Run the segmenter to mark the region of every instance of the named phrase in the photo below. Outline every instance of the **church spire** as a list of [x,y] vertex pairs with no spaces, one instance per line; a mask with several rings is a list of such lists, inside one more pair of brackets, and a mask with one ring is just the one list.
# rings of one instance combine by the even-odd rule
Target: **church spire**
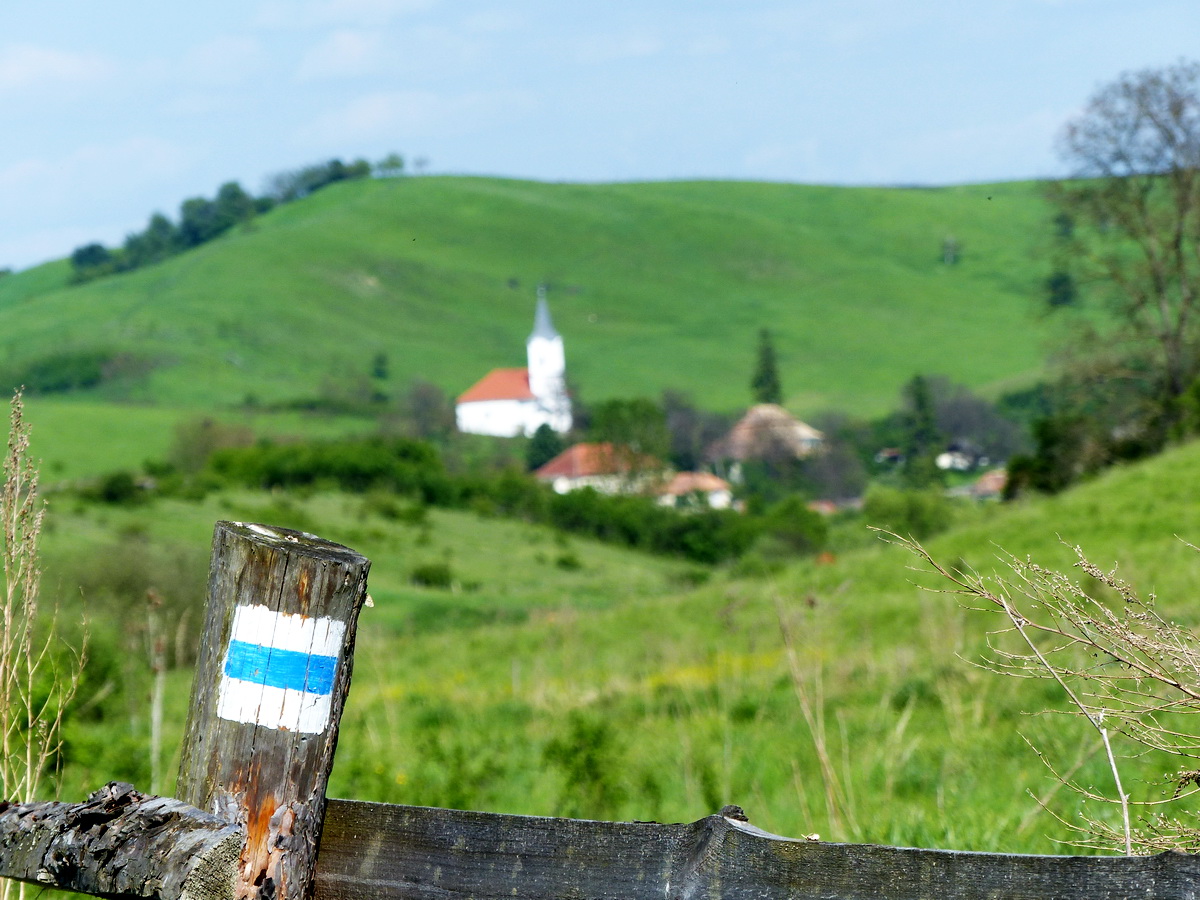
[[561,337],[555,329],[551,320],[547,302],[545,284],[539,284],[537,291],[537,302],[534,328],[529,339],[542,338],[546,340],[555,340]]

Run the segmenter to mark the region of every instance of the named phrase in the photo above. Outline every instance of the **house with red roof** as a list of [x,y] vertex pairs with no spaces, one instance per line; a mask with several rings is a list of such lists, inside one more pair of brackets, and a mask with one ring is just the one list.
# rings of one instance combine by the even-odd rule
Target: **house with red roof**
[[570,403],[565,384],[565,357],[562,338],[552,325],[543,287],[539,287],[534,329],[527,341],[527,367],[494,369],[457,397],[456,422],[460,432],[507,437],[530,435],[544,423],[560,434],[569,431],[572,424]]
[[661,474],[664,465],[658,459],[607,442],[574,444],[532,473],[537,479],[552,486],[556,493],[562,494],[579,488],[590,487],[601,493],[612,494],[637,492]]
[[731,484],[710,472],[678,472],[657,490],[660,505],[682,508],[694,507],[702,504],[714,509],[727,509],[733,505],[733,494]]

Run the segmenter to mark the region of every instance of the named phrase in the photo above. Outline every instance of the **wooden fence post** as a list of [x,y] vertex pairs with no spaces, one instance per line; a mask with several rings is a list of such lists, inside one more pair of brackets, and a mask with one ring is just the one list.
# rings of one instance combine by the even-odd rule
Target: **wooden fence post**
[[246,827],[246,846],[238,865],[234,895],[241,900],[306,900],[310,897],[329,772],[332,767],[340,718],[351,679],[352,657],[357,617],[365,598],[369,560],[347,548],[301,532],[220,521],[214,531],[205,627],[197,666],[177,788],[178,799]]
[[52,801],[11,804],[0,801],[0,876],[71,891],[109,897],[120,896],[150,900],[231,900],[235,866],[244,845],[244,831],[239,825],[220,820],[174,799],[142,795],[127,784],[113,782],[93,793],[87,802],[71,804]]

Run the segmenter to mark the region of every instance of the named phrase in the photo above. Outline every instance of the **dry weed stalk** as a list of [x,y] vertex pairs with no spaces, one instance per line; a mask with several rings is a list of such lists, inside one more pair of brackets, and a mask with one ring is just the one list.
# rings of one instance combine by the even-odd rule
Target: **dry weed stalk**
[[[0,648],[0,799],[24,803],[35,800],[44,774],[52,764],[61,744],[60,732],[66,707],[77,689],[83,664],[83,652],[67,651],[69,663],[64,666],[54,651],[59,648],[53,620],[44,634],[39,632],[39,599],[40,577],[38,542],[43,524],[44,506],[38,495],[38,472],[29,455],[29,430],[24,422],[21,395],[18,391],[12,400],[8,448],[3,465],[4,482],[0,494],[0,534],[4,580]],[[7,900],[14,892],[24,899],[24,884],[14,891],[14,883],[0,880],[0,898]]]
[[[1114,804],[1121,809],[1121,830],[1086,815],[1083,826],[1070,825],[1080,846],[1124,849],[1125,854],[1171,850],[1200,851],[1200,822],[1185,822],[1157,809],[1200,791],[1200,771],[1192,760],[1200,759],[1200,729],[1187,717],[1200,714],[1200,642],[1192,632],[1161,617],[1154,609],[1154,594],[1142,599],[1130,584],[1090,562],[1080,547],[1073,547],[1076,567],[1113,593],[1117,601],[1107,606],[1067,575],[1007,554],[1002,557],[1012,576],[988,576],[940,564],[918,542],[887,533],[885,537],[911,551],[952,586],[940,591],[965,597],[969,606],[982,601],[984,609],[1003,613],[1007,625],[988,634],[989,655],[983,666],[1006,675],[1054,680],[1063,689],[1075,713],[1085,718],[1099,736],[1113,776],[1116,797],[1103,795],[1059,773],[1040,751],[1034,749],[1059,780],[1086,800]],[[1117,734],[1133,742],[1136,755],[1156,750],[1189,763],[1167,777],[1174,793],[1160,800],[1133,800],[1124,787],[1112,739]],[[1019,650],[1010,649],[1002,636],[1015,633],[1020,639]],[[1130,808],[1144,811],[1135,829]]]
[[[852,794],[849,788],[849,766],[843,766],[844,778],[840,777],[832,757],[826,731],[825,706],[821,668],[815,665],[811,677],[811,686],[801,664],[794,632],[781,598],[776,596],[776,611],[794,692],[804,718],[820,768],[829,822],[835,833],[854,839],[860,832],[856,817]],[[842,746],[845,753],[849,743],[843,735]]]

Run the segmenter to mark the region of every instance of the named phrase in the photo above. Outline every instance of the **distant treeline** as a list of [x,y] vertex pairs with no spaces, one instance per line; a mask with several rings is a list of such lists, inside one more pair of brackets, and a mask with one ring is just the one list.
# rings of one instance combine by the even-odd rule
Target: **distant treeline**
[[305,197],[330,184],[373,176],[392,177],[404,174],[404,159],[394,152],[374,165],[362,158],[349,163],[336,159],[274,174],[268,179],[265,193],[257,197],[250,194],[235,180],[221,185],[212,199],[201,196],[182,201],[177,222],[159,212],[153,213],[145,230],[128,235],[122,247],[111,249],[96,241],[76,248],[70,256],[74,283],[81,283],[112,273],[129,271],[161,261],[207,242],[275,207]]
[[217,481],[264,489],[315,487],[326,486],[354,492],[381,490],[407,496],[429,506],[472,509],[483,514],[518,518],[637,549],[711,564],[740,557],[768,527],[774,524],[809,551],[819,549],[825,541],[825,524],[818,515],[799,505],[788,506],[785,521],[776,522],[769,516],[746,516],[733,511],[706,509],[684,512],[661,506],[650,497],[602,495],[589,488],[560,495],[526,474],[510,471],[486,475],[456,475],[447,471],[436,449],[426,442],[404,438],[370,438],[294,444],[260,445],[220,449],[209,458],[207,470]]

